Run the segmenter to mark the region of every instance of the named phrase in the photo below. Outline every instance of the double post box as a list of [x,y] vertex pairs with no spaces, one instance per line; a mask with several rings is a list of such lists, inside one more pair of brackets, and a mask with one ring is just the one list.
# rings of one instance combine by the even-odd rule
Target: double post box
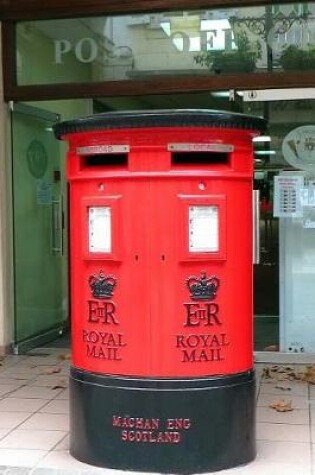
[[72,338],[72,364],[70,380],[70,451],[78,460],[98,466],[163,473],[186,473],[214,471],[249,462],[255,457],[255,390],[253,362],[252,253],[252,187],[253,161],[252,138],[266,127],[263,119],[244,115],[204,110],[154,111],[107,113],[57,124],[55,130],[56,136],[69,142],[67,166],[70,189],[70,219]]

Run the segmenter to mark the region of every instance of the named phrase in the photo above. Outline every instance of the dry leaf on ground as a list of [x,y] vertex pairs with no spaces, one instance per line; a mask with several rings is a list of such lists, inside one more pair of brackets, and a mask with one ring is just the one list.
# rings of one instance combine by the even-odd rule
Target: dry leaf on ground
[[313,366],[309,366],[311,367],[307,367],[304,373],[301,378],[302,380],[307,382],[311,384],[315,384],[315,367]]
[[55,367],[51,367],[47,369],[40,374],[44,375],[51,375],[61,372],[61,367],[57,366],[53,366]]
[[51,388],[52,390],[61,389],[67,389],[67,384],[65,380],[60,380],[58,383]]
[[[265,367],[263,370],[263,376],[267,379],[273,379],[277,381],[300,381],[302,378],[301,372],[299,370],[289,366],[281,366],[276,365],[269,367]],[[315,373],[314,371],[314,375],[315,377]]]
[[[311,366],[304,367],[298,366],[296,367],[272,365],[274,366],[268,366],[263,368],[262,377],[268,382],[273,382],[273,381],[277,382],[294,381],[308,383],[315,386],[315,365]],[[290,390],[290,388],[278,385],[276,387],[282,390]]]
[[62,361],[69,360],[71,360],[71,355],[70,353],[68,354],[60,354],[58,355],[58,359]]
[[283,391],[291,391],[292,389],[291,387],[279,385],[276,385],[275,388]]
[[277,411],[278,412],[287,412],[292,411],[294,410],[292,406],[292,401],[289,401],[281,400],[271,404],[270,405],[269,407]]

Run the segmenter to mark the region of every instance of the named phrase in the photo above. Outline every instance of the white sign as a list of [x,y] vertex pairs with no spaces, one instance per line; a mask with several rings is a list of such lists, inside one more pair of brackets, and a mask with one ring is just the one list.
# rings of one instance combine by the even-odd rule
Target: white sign
[[37,204],[40,205],[50,205],[52,202],[52,183],[48,182],[45,178],[37,180],[36,185],[36,194]]
[[315,88],[281,88],[277,89],[272,89],[250,90],[243,90],[243,101],[246,102],[286,101],[288,100],[311,99],[315,98]]
[[111,207],[89,207],[89,252],[94,253],[110,253],[112,248],[111,243]]
[[289,164],[298,169],[309,171],[315,171],[315,125],[308,125],[299,127],[291,131],[284,139],[282,145],[282,152],[285,159]]
[[303,217],[302,194],[304,183],[304,176],[285,176],[278,176],[274,177],[274,217],[290,217],[299,218]]
[[218,206],[189,206],[189,252],[201,253],[202,252],[219,252],[219,229]]

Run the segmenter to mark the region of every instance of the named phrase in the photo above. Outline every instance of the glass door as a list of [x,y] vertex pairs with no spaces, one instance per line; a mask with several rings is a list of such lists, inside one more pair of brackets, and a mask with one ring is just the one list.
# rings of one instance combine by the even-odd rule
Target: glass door
[[260,263],[254,266],[255,297],[254,302],[255,328],[255,349],[262,351],[315,352],[314,324],[315,320],[315,196],[314,192],[315,174],[315,88],[306,89],[291,89],[246,91],[242,92],[244,112],[256,115],[262,115],[267,118],[269,126],[268,134],[255,142],[255,188],[260,190]]
[[[315,175],[315,133],[314,129],[315,105],[315,88],[287,88],[287,89],[232,91],[226,90],[202,93],[189,93],[166,95],[139,96],[131,98],[117,97],[101,98],[94,103],[95,113],[115,109],[153,109],[177,107],[188,108],[204,108],[236,111],[264,117],[268,120],[268,133],[255,142],[255,175],[254,185],[260,192],[260,263],[254,266],[254,283],[255,351],[309,351],[310,346],[303,342],[304,336],[315,334],[312,326],[315,321],[315,301],[312,296],[315,292],[306,289],[315,288],[315,278],[312,274],[313,258],[315,254],[315,244],[309,249],[315,238],[312,234],[313,219],[309,218],[303,229],[303,223],[292,218],[293,225],[299,223],[301,234],[293,235],[293,241],[303,249],[303,254],[292,252],[284,242],[285,237],[281,223],[289,223],[288,218],[280,218],[274,212],[274,182],[285,171],[299,172],[305,160],[308,167],[308,177],[305,181],[305,196],[311,196],[312,179]],[[302,267],[296,267],[290,281],[284,277],[293,264],[283,260],[291,257],[297,262],[305,262]],[[295,341],[287,337],[289,329],[292,335],[297,334],[298,322],[303,323],[298,329],[304,334]],[[300,295],[303,295],[303,319],[299,321],[300,309]],[[311,204],[304,208],[305,216],[312,213]],[[284,300],[291,296],[296,296],[294,301]],[[287,320],[294,320],[295,324],[291,327]],[[287,310],[295,309],[294,317]]]
[[67,290],[67,265],[64,246],[64,214],[65,200],[63,194],[64,189],[60,164],[60,155],[59,143],[53,136],[52,126],[58,119],[58,115],[21,104],[14,104],[11,119],[12,141],[12,168],[14,256],[14,287],[15,309],[14,342],[15,352],[19,353],[52,340],[63,331],[68,319]]

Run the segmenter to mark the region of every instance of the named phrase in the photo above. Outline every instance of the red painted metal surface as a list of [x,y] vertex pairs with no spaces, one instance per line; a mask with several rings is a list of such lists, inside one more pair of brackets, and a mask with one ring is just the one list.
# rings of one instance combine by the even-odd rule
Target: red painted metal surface
[[[74,367],[96,373],[151,377],[191,377],[232,374],[249,370],[253,367],[252,324],[252,141],[254,131],[200,127],[154,128],[107,130],[68,134],[65,138],[70,144],[68,156],[68,174],[70,189],[71,290],[72,308],[72,354]],[[189,206],[217,206],[219,219],[219,246],[216,252],[189,252]],[[168,144],[198,144],[199,150],[202,144],[232,144],[235,148],[224,163],[175,163],[168,148]],[[90,206],[111,208],[111,250],[107,254],[89,252],[88,237],[88,210]],[[102,164],[90,165],[84,154],[76,153],[82,147],[116,145],[129,145],[130,150],[119,165]],[[192,298],[186,281],[192,276],[200,278],[203,272],[219,280],[216,296],[211,299],[197,300]],[[93,275],[99,276],[100,272],[116,280],[111,298],[94,298],[89,281]]]

